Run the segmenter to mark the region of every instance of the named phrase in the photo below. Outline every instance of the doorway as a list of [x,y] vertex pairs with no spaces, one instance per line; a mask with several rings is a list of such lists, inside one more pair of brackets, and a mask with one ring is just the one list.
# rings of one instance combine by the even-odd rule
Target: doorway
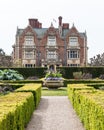
[[54,65],[50,65],[49,68],[50,71],[56,71],[53,69],[55,69]]

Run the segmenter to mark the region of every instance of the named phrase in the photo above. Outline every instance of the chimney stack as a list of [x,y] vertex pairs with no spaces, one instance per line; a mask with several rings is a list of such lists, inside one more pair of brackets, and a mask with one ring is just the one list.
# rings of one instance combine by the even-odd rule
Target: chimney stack
[[69,23],[63,23],[63,24],[62,28],[65,29],[69,29]]
[[29,25],[30,25],[34,28],[42,28],[42,23],[39,22],[38,19],[29,19]]
[[59,26],[62,26],[62,18],[63,17],[59,16]]

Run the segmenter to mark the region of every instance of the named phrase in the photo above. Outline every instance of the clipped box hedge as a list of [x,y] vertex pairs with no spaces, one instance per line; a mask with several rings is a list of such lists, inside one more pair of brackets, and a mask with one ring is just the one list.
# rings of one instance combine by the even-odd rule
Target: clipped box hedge
[[89,86],[96,88],[94,89],[100,89],[104,88],[104,82],[100,83],[91,83],[86,85]]
[[75,95],[74,95],[76,90],[90,90],[88,91],[93,90],[94,92],[95,89],[94,88],[89,86],[89,87],[83,84],[68,84],[68,90],[67,88],[68,92],[68,96],[72,104],[74,105],[74,103]]
[[74,108],[79,116],[84,125],[86,129],[87,130],[104,130],[104,91],[96,90],[91,87],[87,87],[86,85],[79,84],[78,83],[76,87],[76,84],[72,84],[74,85],[68,85],[68,95],[71,100],[72,103]]
[[62,72],[64,78],[69,79],[73,79],[74,78],[73,73],[73,72],[77,72],[88,73],[92,74],[92,78],[96,78],[103,74],[104,74],[104,66],[95,66],[89,67],[91,66],[87,67],[80,67],[82,66],[76,67],[72,67],[66,66],[68,67],[57,67],[56,69],[61,71],[59,72]]
[[24,93],[26,92],[22,93],[20,92],[18,93],[11,93],[7,95],[3,96],[0,97],[0,130],[24,130],[24,128],[27,124],[29,121],[32,114],[34,110],[34,99],[33,94],[29,92],[30,93]]
[[99,84],[100,84],[104,83],[104,80],[99,80],[101,79],[97,80],[99,79],[76,79],[78,80],[74,79],[64,79],[64,85],[67,86],[67,84],[96,84],[94,83]]
[[[15,71],[17,71],[25,77],[23,78],[27,78],[33,76],[34,77],[35,76],[41,78],[45,76],[45,72],[47,69],[47,67],[42,67],[28,68],[24,67],[22,68],[18,67],[20,68],[16,67],[12,67],[10,68],[9,69],[17,70]],[[0,70],[8,69],[8,68],[5,68],[1,67]]]
[[32,92],[34,97],[35,105],[36,108],[38,104],[39,104],[41,96],[41,90],[42,84],[37,84],[33,83],[35,84],[26,84],[22,87],[15,90],[17,92]]

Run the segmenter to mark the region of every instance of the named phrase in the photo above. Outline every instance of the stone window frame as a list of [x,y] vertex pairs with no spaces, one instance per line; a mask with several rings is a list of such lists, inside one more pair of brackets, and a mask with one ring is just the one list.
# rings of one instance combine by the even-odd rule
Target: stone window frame
[[47,46],[56,46],[56,36],[48,36],[47,39]]

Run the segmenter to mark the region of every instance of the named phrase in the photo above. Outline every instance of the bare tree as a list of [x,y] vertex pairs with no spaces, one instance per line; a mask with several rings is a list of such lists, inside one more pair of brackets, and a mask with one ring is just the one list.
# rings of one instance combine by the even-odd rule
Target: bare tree
[[103,54],[99,54],[95,56],[92,58],[90,58],[90,65],[93,66],[104,66],[104,52]]
[[12,65],[12,57],[5,54],[5,51],[4,53],[3,49],[0,48],[0,67],[11,67]]

